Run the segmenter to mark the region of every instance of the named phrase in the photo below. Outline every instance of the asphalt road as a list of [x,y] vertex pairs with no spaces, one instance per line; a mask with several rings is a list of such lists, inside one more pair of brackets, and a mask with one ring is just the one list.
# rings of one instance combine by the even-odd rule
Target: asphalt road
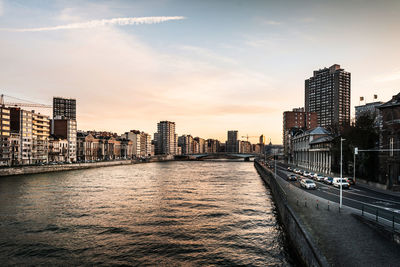
[[[361,187],[353,184],[349,189],[343,189],[342,191],[343,195],[342,204],[359,210],[365,209],[363,210],[374,215],[378,208],[379,217],[383,217],[390,221],[393,219],[393,215],[396,215],[396,222],[400,222],[400,197],[385,194]],[[305,189],[301,187],[299,181],[289,181],[286,176],[293,173],[287,170],[288,165],[281,163],[277,163],[277,176],[286,181],[308,192],[317,196],[333,202],[339,203],[340,189],[322,182],[313,181],[318,185],[316,190]]]

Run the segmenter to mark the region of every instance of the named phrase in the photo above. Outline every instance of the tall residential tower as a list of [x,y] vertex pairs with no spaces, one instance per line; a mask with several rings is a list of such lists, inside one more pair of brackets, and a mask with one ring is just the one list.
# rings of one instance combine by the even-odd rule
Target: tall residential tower
[[313,77],[311,77],[305,81],[305,112],[316,112],[318,116],[318,125],[324,127],[330,127],[345,126],[350,124],[350,95],[351,91],[350,78],[350,73],[345,71],[336,64],[330,67],[314,71]]
[[168,154],[175,155],[177,151],[177,147],[178,139],[177,135],[175,132],[175,122],[165,121],[160,121],[157,125],[157,133],[154,134],[155,148],[155,153],[158,154]]

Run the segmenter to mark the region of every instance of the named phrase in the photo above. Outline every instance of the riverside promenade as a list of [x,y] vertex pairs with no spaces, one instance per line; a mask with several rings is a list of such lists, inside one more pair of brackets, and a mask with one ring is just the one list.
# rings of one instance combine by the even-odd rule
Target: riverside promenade
[[89,163],[76,163],[72,164],[52,165],[28,166],[9,167],[0,169],[0,177],[5,176],[22,175],[43,173],[76,170],[94,168],[106,167],[122,165],[126,165],[142,163],[169,161],[174,160],[174,157],[171,155],[159,155],[157,156],[153,156],[149,158],[144,161],[138,160],[121,160],[105,161]]
[[[266,180],[263,176],[268,175],[271,183],[265,182],[270,185],[275,180],[280,190],[272,190],[284,195],[284,199],[286,204],[293,213],[303,231],[305,236],[309,239],[310,246],[313,251],[314,256],[320,257],[319,261],[315,261],[307,262],[308,255],[298,253],[305,264],[316,266],[399,266],[400,262],[400,246],[391,240],[382,235],[378,230],[370,226],[357,216],[360,212],[359,211],[345,206],[339,211],[339,205],[334,202],[330,202],[293,185],[285,179],[281,177],[274,178],[274,173],[261,163],[255,163],[261,176]],[[289,239],[295,238],[291,232],[286,229]],[[281,199],[274,193],[275,202]],[[288,228],[287,227],[284,221],[284,228]],[[296,245],[294,249],[300,249]]]

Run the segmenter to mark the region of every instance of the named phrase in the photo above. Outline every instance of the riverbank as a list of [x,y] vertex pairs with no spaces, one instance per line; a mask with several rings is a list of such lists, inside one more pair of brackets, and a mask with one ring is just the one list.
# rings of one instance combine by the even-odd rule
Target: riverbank
[[[285,201],[281,201],[282,203],[277,204],[279,216],[283,218],[284,227],[300,258],[304,261],[307,266],[351,266],[396,266],[400,260],[400,247],[377,231],[358,219],[355,215],[360,214],[360,211],[346,206],[339,210],[338,203],[334,202],[330,202],[293,185],[278,175],[275,180],[273,172],[259,163],[255,163],[260,174],[267,184],[276,184],[280,191],[275,190],[274,196],[279,199],[280,195],[285,196]],[[298,220],[299,226],[311,242],[311,246],[298,239],[294,232],[289,227],[292,220]],[[314,250],[316,256],[325,258],[325,264],[317,264],[309,263],[310,259],[311,253],[302,253],[303,250],[310,251]],[[283,212],[281,206],[290,209],[296,219],[292,219]]]
[[43,173],[64,171],[85,169],[115,166],[122,165],[129,165],[133,164],[155,162],[170,161],[174,160],[174,156],[170,155],[156,155],[158,156],[153,156],[148,159],[144,161],[136,160],[124,160],[106,161],[90,163],[78,163],[70,164],[54,165],[32,166],[20,166],[16,167],[4,168],[0,169],[0,177],[6,176],[23,175]]

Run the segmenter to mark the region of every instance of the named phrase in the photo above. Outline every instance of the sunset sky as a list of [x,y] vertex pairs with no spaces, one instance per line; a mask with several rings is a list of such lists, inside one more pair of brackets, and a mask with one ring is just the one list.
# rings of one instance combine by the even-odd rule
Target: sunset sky
[[176,121],[178,135],[183,134],[225,140],[227,130],[239,130],[240,135],[258,136],[263,133],[275,143],[282,143],[282,111],[304,106],[304,80],[310,77],[313,71],[337,63],[352,74],[352,108],[359,103],[359,97],[364,96],[369,103],[375,93],[384,102],[400,91],[400,1],[364,1],[360,0],[334,1],[203,1],[148,0],[144,1],[34,1],[4,1],[0,2],[0,93],[41,103],[51,104],[53,96],[77,98],[78,128],[82,130],[106,130],[122,133],[131,129],[137,129],[154,134],[159,120]]

